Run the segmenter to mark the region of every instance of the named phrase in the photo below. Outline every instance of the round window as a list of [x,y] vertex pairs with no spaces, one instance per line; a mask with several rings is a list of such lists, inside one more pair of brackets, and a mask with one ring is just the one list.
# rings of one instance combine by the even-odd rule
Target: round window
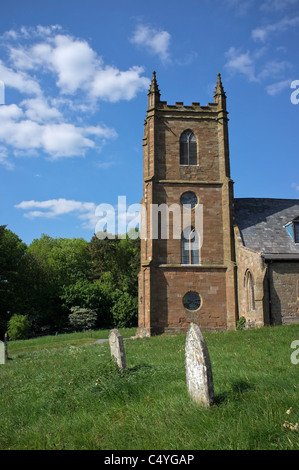
[[188,205],[192,207],[190,208],[194,208],[197,204],[198,202],[196,194],[192,192],[187,192],[183,193],[180,199],[182,205]]
[[198,293],[194,292],[189,292],[184,296],[183,300],[183,304],[185,308],[191,311],[194,311],[199,309],[201,305],[201,298]]

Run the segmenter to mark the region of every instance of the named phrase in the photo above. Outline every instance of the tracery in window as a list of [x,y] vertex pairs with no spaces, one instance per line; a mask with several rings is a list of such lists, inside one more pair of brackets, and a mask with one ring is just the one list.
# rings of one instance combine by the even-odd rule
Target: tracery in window
[[202,304],[200,295],[196,292],[190,292],[186,293],[183,299],[183,304],[185,308],[191,311],[194,311],[199,309],[201,305]]
[[182,133],[180,140],[180,164],[183,165],[197,165],[197,142],[195,137],[192,131],[188,130]]

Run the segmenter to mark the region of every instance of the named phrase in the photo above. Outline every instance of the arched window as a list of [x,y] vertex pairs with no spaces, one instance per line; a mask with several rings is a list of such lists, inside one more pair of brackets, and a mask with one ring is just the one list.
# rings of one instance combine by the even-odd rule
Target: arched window
[[254,286],[254,282],[253,277],[250,271],[248,269],[245,274],[244,285],[246,293],[247,306],[247,310],[248,312],[254,310],[255,310],[255,301]]
[[183,165],[197,165],[197,142],[195,137],[192,131],[188,130],[182,133],[180,140],[180,164]]
[[197,233],[193,227],[187,227],[183,232],[181,236],[181,264],[199,264],[199,239]]

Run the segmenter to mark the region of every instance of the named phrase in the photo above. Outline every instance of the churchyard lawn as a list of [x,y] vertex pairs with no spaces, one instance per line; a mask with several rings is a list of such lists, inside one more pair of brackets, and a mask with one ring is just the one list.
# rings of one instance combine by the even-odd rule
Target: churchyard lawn
[[[94,344],[99,338],[108,338],[109,331],[60,335],[8,343],[8,361],[0,366],[0,450],[32,449],[49,450],[53,449],[154,450],[247,449],[299,449],[299,410],[298,406],[299,388],[299,354],[290,345],[299,338],[299,324],[241,331],[203,332],[211,359],[216,403],[209,408],[204,408],[191,401],[187,391],[185,371],[185,335],[161,336],[144,339],[124,339],[127,367],[120,371],[111,358],[108,342]],[[124,330],[119,332],[126,338],[135,334],[136,329]]]

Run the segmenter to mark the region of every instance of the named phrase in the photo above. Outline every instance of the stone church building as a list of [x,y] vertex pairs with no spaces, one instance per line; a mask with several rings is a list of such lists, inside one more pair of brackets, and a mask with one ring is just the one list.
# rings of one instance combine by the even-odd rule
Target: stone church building
[[[186,332],[191,321],[197,323],[201,329],[235,329],[239,318],[244,317],[246,321],[246,328],[299,322],[299,199],[234,198],[233,183],[230,173],[228,123],[226,97],[219,73],[213,102],[203,106],[197,101],[188,106],[181,102],[170,105],[160,99],[160,93],[154,71],[148,95],[148,107],[144,127],[143,150],[143,181],[142,218],[143,234],[141,238],[141,267],[139,275],[139,295],[138,336],[148,336],[153,334]],[[175,236],[174,213],[160,211],[158,236],[153,237],[151,207],[160,207],[188,207],[190,217],[186,227],[181,216],[181,236]],[[161,225],[165,216],[169,216],[169,234],[162,236]],[[202,231],[196,223],[196,208],[202,207]]]

